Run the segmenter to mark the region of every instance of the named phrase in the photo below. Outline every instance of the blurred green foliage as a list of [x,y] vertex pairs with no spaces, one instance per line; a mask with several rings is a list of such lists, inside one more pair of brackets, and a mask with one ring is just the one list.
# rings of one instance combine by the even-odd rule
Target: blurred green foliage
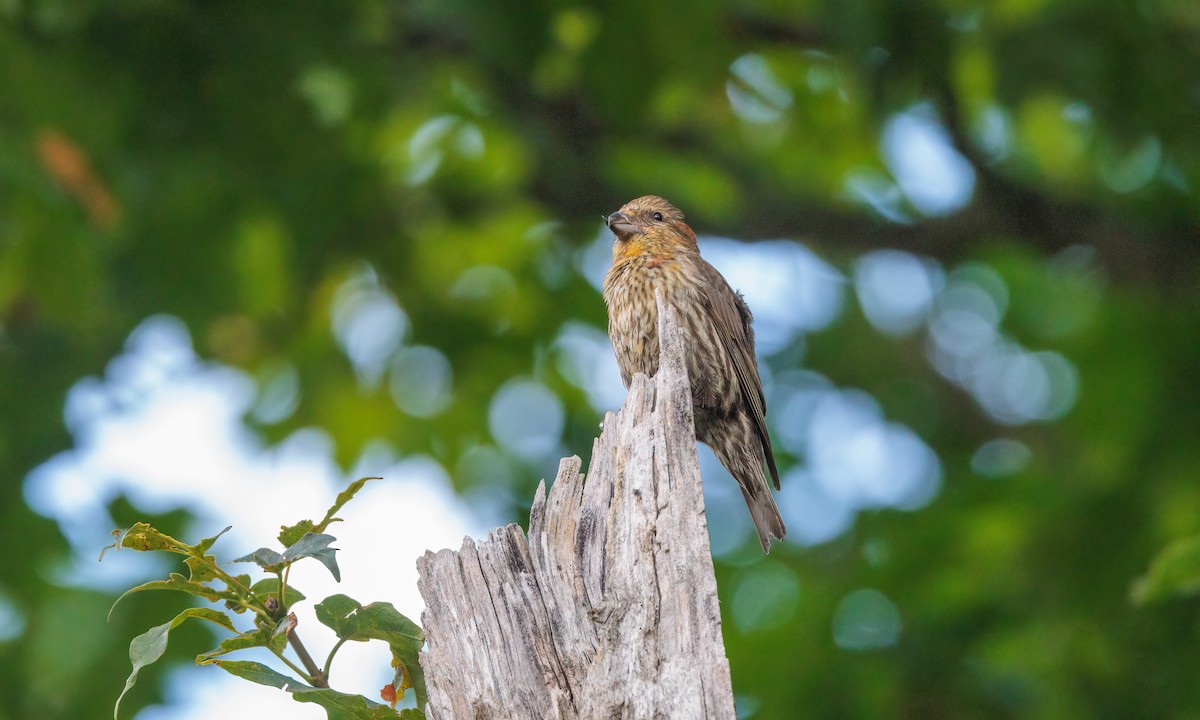
[[[768,362],[778,372],[803,364],[878,399],[888,417],[912,426],[942,459],[944,488],[923,510],[861,513],[851,531],[813,549],[789,545],[759,565],[740,555],[717,563],[727,609],[740,587],[771,588],[784,607],[768,628],[726,620],[735,691],[756,718],[1107,718],[1200,716],[1200,602],[1193,597],[1134,607],[1129,590],[1162,547],[1200,532],[1200,385],[1200,201],[1200,6],[1187,0],[918,0],[554,3],[353,1],[341,3],[11,0],[0,4],[0,478],[0,595],[17,631],[0,640],[0,717],[103,718],[127,671],[125,643],[137,628],[102,620],[111,596],[62,584],[68,546],[57,527],[25,506],[21,479],[72,441],[61,420],[65,393],[79,378],[99,374],[142,318],[168,312],[185,320],[201,354],[270,381],[293,377],[299,404],[257,427],[271,441],[308,425],[327,429],[345,466],[374,438],[439,459],[463,490],[485,480],[470,453],[491,446],[487,402],[512,377],[535,377],[567,403],[563,446],[586,456],[599,414],[556,366],[555,338],[568,320],[603,328],[603,302],[575,268],[580,250],[598,236],[598,217],[649,191],[672,198],[701,232],[799,239],[849,274],[860,252],[895,246],[954,267],[980,261],[997,271],[1009,290],[1003,331],[1020,343],[1061,353],[1079,372],[1079,399],[1063,419],[1004,428],[928,365],[922,336],[880,335],[857,309]],[[347,281],[393,297],[406,317],[404,343],[434,348],[449,362],[453,391],[401,412],[381,375],[365,382],[330,329]],[[899,193],[883,211],[848,190],[855,176],[895,190],[879,139],[890,119],[920,106],[976,175],[968,205],[930,217]],[[971,470],[975,450],[998,435],[1024,442],[1032,459],[1017,473],[993,480]],[[865,635],[835,642],[843,602],[902,624],[894,644]],[[1194,588],[1195,565],[1177,548],[1139,588],[1147,599]],[[513,498],[527,498],[551,466],[493,454],[514,468]],[[171,616],[158,598],[138,598],[138,615]],[[132,709],[155,701],[149,678],[125,702]],[[202,647],[174,642],[167,658],[184,659]]]

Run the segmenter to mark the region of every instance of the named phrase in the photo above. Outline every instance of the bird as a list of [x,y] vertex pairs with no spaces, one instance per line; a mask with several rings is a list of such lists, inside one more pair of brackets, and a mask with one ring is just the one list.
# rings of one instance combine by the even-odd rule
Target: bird
[[764,552],[769,554],[772,540],[783,540],[786,530],[767,479],[767,472],[776,490],[780,488],[779,477],[765,420],[765,400],[756,362],[752,314],[742,294],[732,289],[720,272],[701,257],[695,233],[684,221],[684,214],[663,197],[649,195],[633,199],[605,219],[614,236],[612,264],[603,281],[603,296],[608,310],[609,334],[626,389],[635,374],[655,375],[659,365],[656,289],[677,312],[688,353],[687,366],[692,392],[696,440],[705,443],[738,483],[748,507]]

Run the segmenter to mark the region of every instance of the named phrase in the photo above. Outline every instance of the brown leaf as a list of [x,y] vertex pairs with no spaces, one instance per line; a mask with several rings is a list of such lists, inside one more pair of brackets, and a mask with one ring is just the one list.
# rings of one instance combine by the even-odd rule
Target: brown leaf
[[389,683],[382,688],[380,692],[381,698],[394,709],[398,699],[396,691],[393,685]]
[[114,230],[119,219],[120,211],[116,201],[92,168],[88,156],[73,141],[60,131],[48,128],[39,134],[37,144],[41,161],[48,174],[83,206],[93,224],[105,230]]

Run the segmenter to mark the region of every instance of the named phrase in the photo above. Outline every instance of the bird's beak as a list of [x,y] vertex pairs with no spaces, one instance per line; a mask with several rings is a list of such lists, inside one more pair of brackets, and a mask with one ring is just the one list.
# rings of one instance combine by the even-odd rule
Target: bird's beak
[[639,227],[624,213],[619,211],[608,216],[607,220],[607,224],[611,231],[620,239],[626,239],[639,231]]

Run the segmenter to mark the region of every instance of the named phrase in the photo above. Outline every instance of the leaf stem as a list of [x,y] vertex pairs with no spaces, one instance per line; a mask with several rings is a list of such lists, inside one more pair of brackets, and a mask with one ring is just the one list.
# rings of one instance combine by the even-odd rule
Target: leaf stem
[[273,619],[272,615],[257,600],[249,588],[245,586],[234,577],[214,563],[208,562],[205,557],[199,558],[237,595],[242,605],[267,619]]
[[326,671],[319,668],[303,644],[294,630],[287,632],[288,642],[296,653],[306,669],[306,675],[314,686],[320,688],[328,688],[328,677]]
[[281,616],[286,614],[290,608],[285,601],[290,573],[291,563],[288,563],[282,571],[277,574],[279,581],[279,603],[281,611]]
[[334,656],[343,644],[346,643],[349,638],[340,638],[330,651],[327,657],[324,668],[322,670],[322,675],[327,681],[330,675],[331,670],[331,666]]

